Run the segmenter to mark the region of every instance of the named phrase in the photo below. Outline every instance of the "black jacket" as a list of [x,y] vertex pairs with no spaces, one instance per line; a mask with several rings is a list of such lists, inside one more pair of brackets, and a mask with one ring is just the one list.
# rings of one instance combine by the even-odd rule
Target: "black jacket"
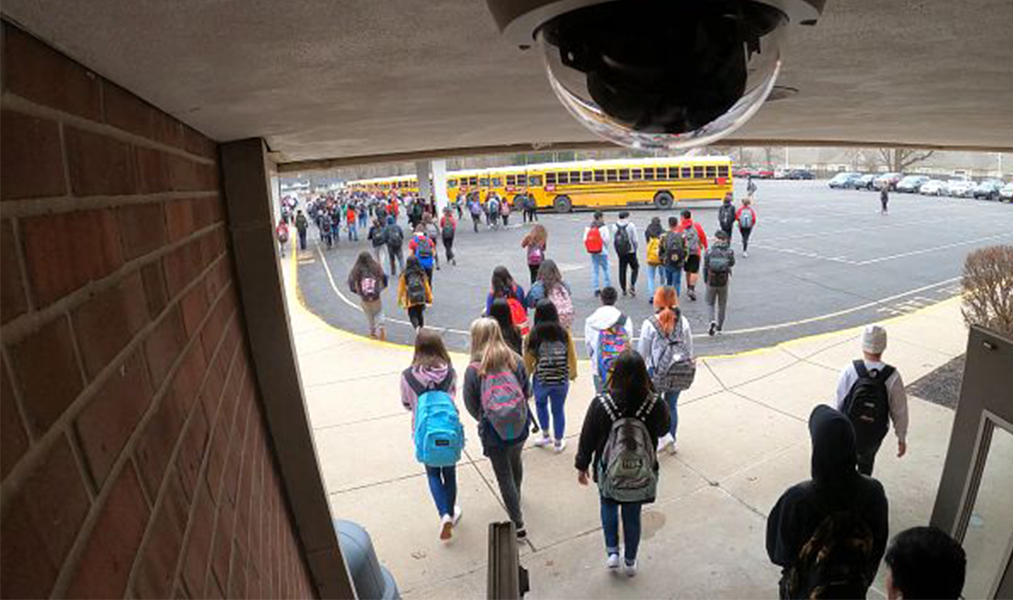
[[[597,466],[612,427],[612,421],[599,399],[595,398],[588,407],[582,428],[575,460],[575,466],[579,471],[584,471],[595,465],[591,470],[595,481],[597,481]],[[670,416],[668,408],[662,397],[658,396],[654,407],[644,421],[651,436],[652,442],[656,447],[659,438],[668,433],[670,426]],[[633,416],[641,406],[641,402],[628,403],[617,395],[613,397],[623,416]]]
[[888,502],[882,486],[877,480],[858,473],[856,467],[856,445],[853,427],[845,415],[825,405],[818,405],[810,415],[809,426],[812,443],[812,479],[795,485],[784,492],[771,511],[767,523],[766,546],[769,558],[773,563],[782,567],[782,573],[786,574],[798,557],[803,545],[809,540],[822,521],[831,513],[859,506],[857,513],[869,526],[873,535],[873,550],[867,570],[867,581],[873,581],[888,540]]

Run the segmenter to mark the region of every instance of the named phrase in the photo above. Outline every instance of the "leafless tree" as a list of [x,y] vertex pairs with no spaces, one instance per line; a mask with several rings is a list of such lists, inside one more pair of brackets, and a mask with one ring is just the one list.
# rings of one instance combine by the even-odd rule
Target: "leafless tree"
[[880,148],[878,151],[880,161],[885,164],[889,172],[905,172],[911,167],[926,160],[935,154],[935,150],[920,151],[906,148]]
[[764,166],[767,168],[772,169],[783,161],[782,156],[783,158],[783,148],[778,147],[764,146],[762,148],[764,160]]
[[986,327],[1009,337],[1013,337],[1013,245],[1000,245],[979,249],[966,256],[962,280],[963,296],[962,312],[966,323]]

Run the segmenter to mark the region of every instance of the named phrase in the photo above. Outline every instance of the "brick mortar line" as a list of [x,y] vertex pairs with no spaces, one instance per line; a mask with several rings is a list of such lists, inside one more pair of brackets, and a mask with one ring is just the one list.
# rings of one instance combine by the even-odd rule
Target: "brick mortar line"
[[[134,335],[130,340],[91,381],[87,383],[54,423],[50,425],[48,431],[36,439],[32,446],[11,470],[0,486],[0,499],[5,508],[9,504],[8,499],[17,493],[41,461],[48,453],[54,443],[55,438],[65,429],[73,426],[74,420],[126,358],[142,346],[154,330],[187,293],[203,280],[228,254],[224,252],[197,276],[174,298],[169,301],[157,318],[153,319]],[[187,352],[194,340],[200,337],[196,336],[185,344],[162,384],[165,387],[177,370],[181,359]],[[210,310],[201,321],[201,329],[211,314]],[[152,405],[159,396],[159,390],[154,391]]]
[[[180,157],[190,159],[205,165],[216,165],[217,159],[191,153],[184,149],[165,144],[119,128],[109,124],[95,121],[37,103],[7,90],[0,95],[0,107],[37,117],[53,120],[90,132],[104,135],[132,145],[165,152]],[[163,113],[182,125],[186,124],[169,113]],[[199,134],[206,139],[218,145],[216,141],[203,135]]]
[[[218,341],[214,352],[208,362],[208,367],[198,388],[197,397],[181,427],[181,432],[170,454],[167,463],[166,473],[150,504],[151,515],[154,515],[162,506],[173,475],[179,475],[175,464],[187,433],[197,411],[203,410],[199,396],[204,389],[206,385],[215,361],[223,350],[223,344],[228,336],[224,329]],[[140,560],[152,536],[153,527],[148,526],[145,530],[138,548],[137,554],[129,572],[125,591],[132,592],[138,575]],[[209,317],[222,299],[229,286],[225,286],[208,313]],[[196,504],[197,491],[199,487],[195,486],[192,498],[189,503],[188,515]],[[229,373],[240,348],[238,343],[230,362]],[[226,318],[226,323],[231,322],[238,312],[238,307]],[[207,443],[205,447],[205,455],[209,453],[211,431],[209,430]],[[224,393],[228,374],[226,374],[219,400]],[[198,472],[198,477],[202,477],[203,471],[204,458],[202,458],[202,467]],[[181,543],[180,552],[181,556],[185,547]],[[189,527],[189,520],[187,525],[184,529],[184,534]],[[199,486],[200,479],[196,482]]]
[[[26,314],[31,314],[36,312],[36,302],[34,296],[34,292],[28,284],[28,275],[27,262],[21,241],[23,236],[21,231],[20,222],[16,219],[11,219],[11,224],[15,245],[15,252],[19,269],[19,283],[23,285],[25,293],[27,307]],[[9,323],[2,327],[7,328],[11,325]],[[11,320],[11,323],[16,322],[17,318]],[[0,204],[0,211],[2,211],[2,204]]]
[[119,207],[140,205],[189,199],[204,200],[220,199],[219,191],[203,190],[201,191],[175,191],[140,194],[75,196],[71,194],[56,196],[10,200],[4,200],[0,207],[0,215],[4,218],[22,218]]
[[236,503],[233,507],[234,511],[232,529],[233,534],[229,546],[229,557],[226,576],[225,594],[227,598],[232,585],[235,573],[237,528],[240,526],[239,521],[240,512],[239,505],[243,481],[243,469],[247,461],[246,447],[251,435],[252,422],[254,418],[254,410],[258,406],[255,398],[247,408],[243,439],[240,442],[239,463],[234,467],[238,469],[236,488]]
[[[153,395],[151,403],[125,442],[120,454],[110,467],[107,477],[76,534],[75,540],[60,567],[50,597],[63,597],[87,544],[116,483],[117,477],[129,463],[133,463],[133,452],[146,427],[160,407],[179,369],[193,345],[200,343],[200,336],[196,335],[184,345],[160,387]],[[66,415],[73,412],[75,417],[99,387],[93,382],[71,405],[50,429],[72,430],[74,421]],[[142,344],[139,340],[148,338],[139,333],[100,374],[95,382],[99,382],[116,369],[109,368],[129,355],[135,347]],[[201,275],[193,280],[187,291],[203,280],[214,264]],[[150,526],[154,510],[149,507],[148,520],[144,526],[146,531]],[[210,310],[203,318],[199,329],[203,329],[211,315]],[[138,479],[138,485],[145,495],[143,479]],[[167,462],[166,476],[172,465]],[[161,316],[167,315],[168,306]],[[134,556],[135,563],[140,552]],[[45,438],[39,445],[45,444]],[[228,288],[223,286],[223,293]],[[5,492],[0,497],[9,495]]]
[[[156,250],[122,263],[119,268],[103,277],[89,282],[43,308],[20,315],[3,326],[4,340],[5,345],[16,344],[28,335],[43,327],[61,314],[70,312],[88,300],[114,286],[131,274],[175,251],[182,247],[203,237],[218,229],[228,229],[225,220],[216,222],[175,241],[167,243]],[[25,284],[29,276],[25,272]]]

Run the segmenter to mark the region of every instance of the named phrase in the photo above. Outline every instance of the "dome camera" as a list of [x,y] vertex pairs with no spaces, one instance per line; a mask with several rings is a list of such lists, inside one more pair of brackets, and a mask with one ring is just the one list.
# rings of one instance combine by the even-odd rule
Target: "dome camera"
[[712,143],[732,132],[754,115],[773,88],[781,66],[780,48],[789,24],[814,25],[823,9],[823,0],[488,0],[490,9],[505,37],[523,49],[540,48],[551,87],[565,107],[584,125],[600,136],[630,148],[676,150]]

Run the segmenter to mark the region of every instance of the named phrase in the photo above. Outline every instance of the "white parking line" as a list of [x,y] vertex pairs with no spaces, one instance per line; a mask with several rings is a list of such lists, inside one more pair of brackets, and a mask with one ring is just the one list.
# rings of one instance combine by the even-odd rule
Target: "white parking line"
[[854,264],[861,266],[883,262],[890,260],[923,254],[944,250],[957,247],[976,244],[987,241],[1008,238],[1013,238],[1013,233],[1004,233],[975,239],[918,250],[866,260]]

